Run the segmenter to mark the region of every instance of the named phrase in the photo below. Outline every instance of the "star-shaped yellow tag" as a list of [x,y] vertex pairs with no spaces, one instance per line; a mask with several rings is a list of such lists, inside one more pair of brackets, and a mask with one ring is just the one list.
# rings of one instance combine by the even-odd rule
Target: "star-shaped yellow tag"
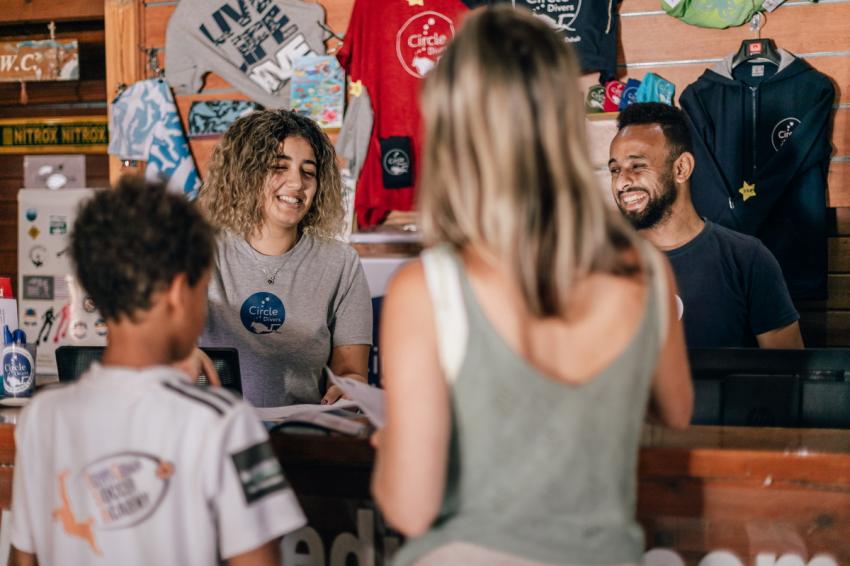
[[424,0],[407,0],[410,7],[417,6],[424,6]]
[[742,195],[744,203],[751,198],[752,198],[757,196],[755,188],[755,184],[751,184],[745,181],[744,181],[742,187],[737,191]]
[[359,97],[362,93],[363,88],[362,81],[359,80],[350,82],[348,92],[350,97]]

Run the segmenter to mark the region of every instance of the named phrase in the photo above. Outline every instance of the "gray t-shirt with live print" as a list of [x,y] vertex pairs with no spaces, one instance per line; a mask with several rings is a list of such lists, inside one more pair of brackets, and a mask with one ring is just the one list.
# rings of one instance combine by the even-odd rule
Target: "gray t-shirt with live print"
[[269,0],[246,2],[236,2],[224,0],[180,0],[169,20],[166,35],[166,79],[177,94],[192,94],[201,90],[206,72],[215,72],[253,100],[270,109],[290,107],[290,80],[294,73],[293,64],[298,58],[308,55],[323,55],[325,34],[320,24],[324,22],[324,10],[320,4],[301,0]]
[[325,390],[321,369],[329,363],[332,349],[337,346],[372,343],[372,322],[371,300],[366,279],[357,253],[348,245],[303,235],[291,250],[280,256],[264,256],[253,249],[243,238],[223,231],[216,245],[215,267],[209,287],[209,309],[207,323],[201,339],[201,346],[236,347],[239,353],[244,399],[253,405],[261,407],[320,402]]

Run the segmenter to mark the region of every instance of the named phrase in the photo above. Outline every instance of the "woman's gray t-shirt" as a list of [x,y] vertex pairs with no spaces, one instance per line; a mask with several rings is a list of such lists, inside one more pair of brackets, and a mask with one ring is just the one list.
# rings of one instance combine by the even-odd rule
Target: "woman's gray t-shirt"
[[280,256],[265,256],[254,250],[243,238],[224,231],[216,243],[215,266],[208,290],[209,303],[208,318],[201,340],[203,346],[235,347],[239,353],[244,399],[253,405],[261,407],[320,402],[325,390],[322,368],[328,365],[333,347],[372,343],[372,309],[367,282],[357,253],[349,246],[340,242],[320,240],[304,234],[292,249]]

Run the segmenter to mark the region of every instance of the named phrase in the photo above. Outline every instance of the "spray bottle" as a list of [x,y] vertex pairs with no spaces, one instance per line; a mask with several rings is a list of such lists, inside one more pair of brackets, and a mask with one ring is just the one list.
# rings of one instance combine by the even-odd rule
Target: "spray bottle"
[[19,329],[12,332],[7,324],[3,326],[3,348],[0,357],[0,372],[2,372],[2,382],[3,396],[7,398],[27,398],[32,396],[35,388],[35,362],[33,356],[27,348],[25,333]]

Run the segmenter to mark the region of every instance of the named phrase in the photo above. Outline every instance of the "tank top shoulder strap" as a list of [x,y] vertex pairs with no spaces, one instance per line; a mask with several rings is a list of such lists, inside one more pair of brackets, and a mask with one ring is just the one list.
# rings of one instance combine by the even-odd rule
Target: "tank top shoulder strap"
[[[463,362],[468,340],[469,326],[460,273],[461,265],[454,250],[448,245],[444,244],[427,249],[421,255],[431,302],[434,308],[435,330],[440,364],[449,385],[453,385],[457,378]],[[655,309],[655,319],[657,326],[659,349],[663,347],[668,330],[668,289],[662,254],[648,241],[638,238],[638,249],[650,292],[651,301],[646,307]]]
[[[654,302],[655,314],[657,318],[658,330],[658,341],[659,349],[663,348],[669,328],[668,319],[669,315],[668,288],[663,255],[648,241],[639,236],[637,242],[642,264],[650,290],[651,303]],[[649,303],[648,308],[654,307]]]
[[431,300],[434,310],[435,328],[440,363],[449,386],[453,385],[457,379],[466,350],[468,334],[468,323],[461,284],[459,260],[451,246],[443,244],[423,251],[421,257]]

